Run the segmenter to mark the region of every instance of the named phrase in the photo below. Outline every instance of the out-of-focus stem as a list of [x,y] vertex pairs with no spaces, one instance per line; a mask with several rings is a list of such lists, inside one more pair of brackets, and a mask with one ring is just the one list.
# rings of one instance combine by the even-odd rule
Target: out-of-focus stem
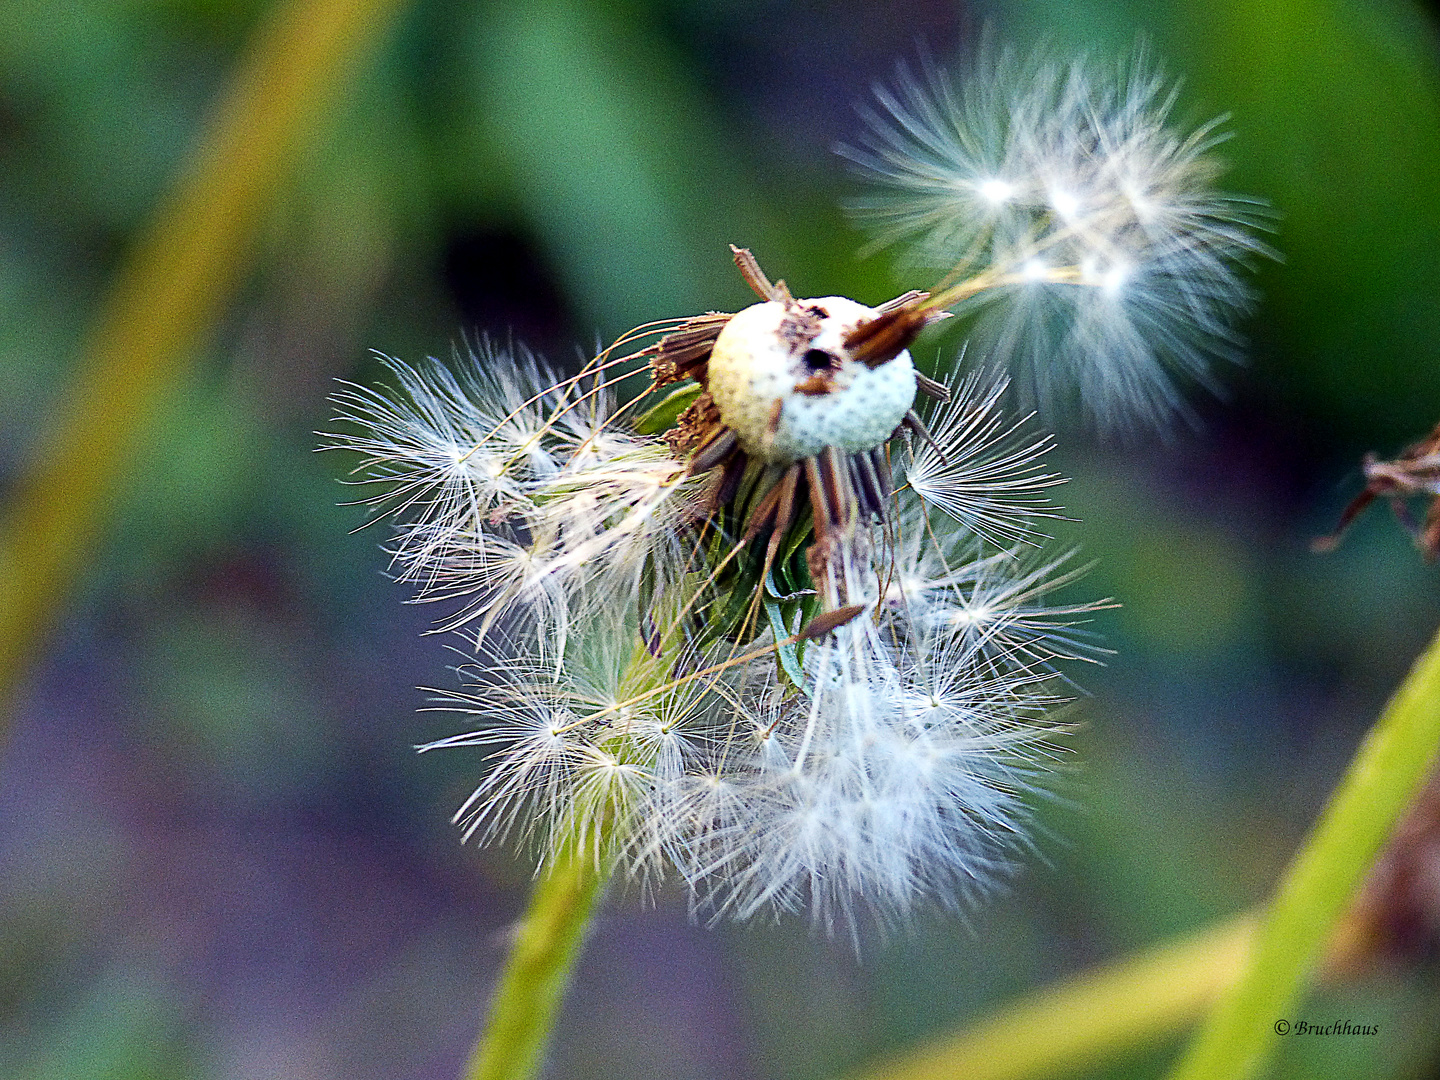
[[492,999],[486,1025],[464,1073],[465,1080],[523,1080],[536,1074],[541,1064],[572,971],[607,874],[591,852],[570,848],[547,868],[537,882],[506,967]]
[[1192,1020],[1239,977],[1254,936],[1255,917],[1246,916],[1177,942],[1167,943],[1135,957],[1066,980],[1001,1009],[987,1019],[951,1037],[941,1039],[888,1064],[855,1075],[852,1080],[1013,1080],[1056,1076],[1104,1061],[1114,1053],[1163,1038]]
[[[938,1080],[955,1076],[973,1080],[1037,1080],[1079,1073],[1125,1052],[1156,1044],[1192,1025],[1240,979],[1254,941],[1259,913],[1250,914],[1086,971],[1002,1006],[982,1020],[954,1034],[937,1039],[886,1064],[855,1074],[850,1080]],[[1370,928],[1353,912],[1334,929],[1320,973],[1328,981],[1343,981],[1365,965],[1373,945]]]
[[276,8],[257,31],[185,171],[134,244],[91,327],[75,384],[67,390],[0,527],[0,698],[6,697],[51,626],[104,526],[141,438],[166,394],[188,371],[190,353],[205,338],[247,270],[252,241],[276,192],[322,114],[379,35],[402,0],[290,0]]
[[1357,752],[1311,834],[1285,874],[1260,925],[1251,956],[1238,982],[1224,995],[1171,1076],[1171,1080],[1236,1080],[1253,1075],[1278,1042],[1275,1024],[1287,1016],[1332,931],[1392,831],[1430,773],[1440,744],[1440,638],[1439,634],[1417,661]]
[[1363,920],[1341,917],[1390,834],[1432,771],[1440,741],[1440,638],[1439,634],[1416,663],[1361,746],[1310,837],[1296,857],[1266,911],[1073,978],[1003,1008],[988,1019],[956,1035],[939,1040],[884,1067],[857,1074],[854,1080],[935,1080],[961,1075],[969,1080],[1013,1080],[1064,1075],[1104,1060],[1107,1056],[1180,1030],[1214,1003],[1214,1011],[1169,1080],[1240,1080],[1255,1073],[1277,1040],[1276,1021],[1285,1019],[1306,978],[1324,954],[1321,974],[1344,979],[1371,946]]

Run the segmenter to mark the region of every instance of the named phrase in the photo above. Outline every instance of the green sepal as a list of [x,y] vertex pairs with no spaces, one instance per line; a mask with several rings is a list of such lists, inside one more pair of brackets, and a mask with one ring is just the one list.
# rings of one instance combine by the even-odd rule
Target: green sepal
[[[820,604],[818,595],[813,590],[799,602],[799,617],[796,624],[798,628],[805,626],[815,617],[819,610]],[[809,642],[802,639],[796,646],[796,652],[797,662],[803,662],[804,652]]]
[[726,584],[725,589],[728,594],[728,602],[713,624],[719,635],[738,640],[740,628],[748,615],[757,593],[762,587],[757,566],[747,565],[742,568],[734,581]]
[[804,682],[800,659],[794,643],[778,644],[797,632],[804,620],[796,620],[794,631],[786,624],[784,607],[794,607],[800,613],[801,605],[784,605],[780,602],[767,597],[764,601],[772,632],[777,643],[776,655],[779,671],[798,691],[804,692]]
[[648,648],[651,644],[651,633],[656,630],[653,619],[655,595],[655,573],[652,560],[648,560],[640,575],[638,586],[638,610],[640,618],[640,633]]
[[[797,553],[813,539],[813,527],[812,512],[809,506],[805,505],[797,513],[783,542],[779,560],[783,565],[795,562]],[[795,580],[803,580],[806,587],[810,587],[811,583],[807,564],[802,556],[798,561],[803,570],[803,577]]]
[[794,587],[784,565],[777,565],[766,575],[765,586],[767,597],[780,602],[792,602],[814,593],[813,588],[803,587]]
[[696,383],[687,383],[673,390],[656,404],[638,417],[634,423],[635,430],[641,435],[653,435],[671,429],[677,424],[680,414],[696,400],[702,391],[702,387]]

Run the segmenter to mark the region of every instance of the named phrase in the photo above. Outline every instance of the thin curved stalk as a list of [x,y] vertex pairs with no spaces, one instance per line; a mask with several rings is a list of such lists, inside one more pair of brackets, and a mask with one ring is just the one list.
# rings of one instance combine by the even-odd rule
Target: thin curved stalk
[[464,1073],[465,1080],[523,1080],[537,1074],[587,928],[608,876],[590,853],[572,851],[555,861],[539,877],[504,971],[492,999],[485,1026]]
[[1395,826],[1431,772],[1440,742],[1440,638],[1439,634],[1417,661],[1357,752],[1314,829],[1282,879],[1259,929],[1254,948],[1241,979],[1225,994],[1173,1072],[1169,1080],[1240,1080],[1255,1074],[1278,1043],[1277,1022],[1286,1019],[1333,930]]
[[[214,325],[248,269],[253,240],[275,195],[323,113],[379,35],[402,0],[292,0],[277,7],[255,33],[187,168],[134,243],[95,319],[83,350],[79,373],[35,451],[34,464],[20,482],[0,530],[0,697],[6,698],[52,625],[98,538],[138,445],[166,394],[188,372],[190,355]],[[0,736],[8,712],[0,706]]]

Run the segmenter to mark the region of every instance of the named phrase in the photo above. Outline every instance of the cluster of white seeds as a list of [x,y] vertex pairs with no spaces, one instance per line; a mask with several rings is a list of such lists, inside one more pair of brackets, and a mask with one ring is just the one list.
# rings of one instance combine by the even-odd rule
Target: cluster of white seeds
[[870,130],[859,146],[842,148],[876,189],[854,208],[876,230],[879,244],[901,243],[915,265],[938,268],[978,286],[958,301],[957,314],[971,314],[971,355],[1015,371],[1029,397],[1050,415],[1076,405],[1106,428],[1161,426],[1185,408],[1180,388],[1193,382],[1212,387],[1211,358],[1238,359],[1236,322],[1253,298],[1241,272],[1253,257],[1274,254],[1255,235],[1270,217],[1263,203],[1216,189],[1222,168],[1213,151],[1225,137],[1218,120],[1181,134],[1169,123],[1177,91],[1141,53],[1114,71],[1088,61],[1063,62],[1041,53],[1025,58],[1003,52],[977,59],[959,79],[930,62],[919,77],[902,67],[896,89],[876,88],[880,108],[866,114]]
[[[660,437],[639,436],[611,409],[597,379],[545,381],[542,367],[491,351],[459,360],[461,377],[435,362],[416,368],[392,362],[397,388],[349,388],[338,399],[350,429],[331,443],[364,453],[366,481],[380,484],[379,504],[402,515],[395,556],[424,595],[468,598],[454,622],[471,632],[479,658],[470,687],[450,699],[477,726],[425,748],[479,746],[489,751],[489,771],[457,816],[469,835],[534,844],[544,857],[577,840],[647,880],[677,869],[700,911],[745,917],[766,909],[808,908],[824,924],[847,920],[855,902],[892,918],[927,900],[953,904],[990,880],[1025,841],[1026,791],[1049,760],[1055,662],[1077,655],[1070,626],[1081,609],[1047,612],[1040,601],[1046,571],[987,542],[966,520],[1034,539],[1027,522],[1055,477],[1037,469],[1047,440],[1021,440],[995,416],[997,390],[966,383],[948,408],[966,421],[935,423],[950,470],[895,493],[888,524],[863,525],[839,557],[848,596],[866,610],[797,652],[799,689],[777,664],[777,637],[800,630],[761,620],[748,638],[687,647],[676,620],[704,597],[704,580],[718,558],[693,524],[698,484]],[[915,393],[908,363],[895,379],[859,365],[828,430],[859,450],[883,443]],[[845,323],[869,309],[830,297],[816,302],[835,323],[805,346],[836,348]],[[778,454],[800,454],[814,437],[803,412],[789,428]],[[758,305],[746,321],[773,320],[774,307]],[[923,459],[897,454],[897,467],[923,469]],[[881,389],[849,400],[874,374]],[[791,405],[784,383],[770,400]]]

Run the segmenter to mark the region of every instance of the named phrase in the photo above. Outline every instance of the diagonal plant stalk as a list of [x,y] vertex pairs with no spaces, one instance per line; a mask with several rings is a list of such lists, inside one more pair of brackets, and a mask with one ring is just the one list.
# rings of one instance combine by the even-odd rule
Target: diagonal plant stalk
[[1440,739],[1440,639],[1439,635],[1420,657],[1372,730],[1266,912],[1248,916],[1066,980],[1005,1006],[983,1021],[885,1064],[854,1074],[853,1080],[938,1080],[959,1075],[971,1080],[1028,1080],[1083,1069],[1128,1048],[1179,1031],[1214,1005],[1212,1018],[1169,1080],[1236,1080],[1257,1071],[1272,1045],[1274,1021],[1282,1018],[1323,951],[1323,972],[1342,973],[1364,947],[1365,930],[1353,916],[1341,918],[1386,840],[1432,770]]
[[1171,1075],[1169,1080],[1240,1080],[1255,1075],[1279,1041],[1273,1027],[1296,1002],[1338,919],[1352,900],[1378,854],[1431,772],[1440,742],[1440,637],[1439,633],[1416,662],[1361,745],[1312,832],[1286,872],[1259,927],[1253,951],[1240,979],[1223,997]]
[[464,1073],[464,1080],[517,1080],[537,1074],[588,926],[610,872],[593,854],[571,846],[538,876],[528,908],[520,924],[510,956],[490,1006],[485,1026]]
[[[259,26],[185,170],[133,245],[88,333],[78,376],[36,449],[30,471],[19,482],[0,531],[0,700],[7,696],[53,624],[100,533],[137,448],[161,401],[189,369],[189,356],[214,325],[244,277],[254,239],[275,196],[324,112],[380,35],[403,0],[289,0],[277,6]],[[0,706],[0,737],[9,712]]]

